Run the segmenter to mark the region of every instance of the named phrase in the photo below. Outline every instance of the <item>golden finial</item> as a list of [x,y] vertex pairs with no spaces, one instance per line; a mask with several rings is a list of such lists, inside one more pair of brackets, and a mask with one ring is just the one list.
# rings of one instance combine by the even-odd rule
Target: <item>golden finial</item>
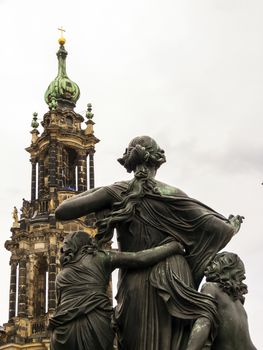
[[61,35],[59,39],[58,40],[58,41],[60,45],[64,45],[66,41],[66,40],[63,35],[63,34],[65,31],[66,30],[62,28],[64,27],[61,27],[57,29],[60,31],[60,35]]

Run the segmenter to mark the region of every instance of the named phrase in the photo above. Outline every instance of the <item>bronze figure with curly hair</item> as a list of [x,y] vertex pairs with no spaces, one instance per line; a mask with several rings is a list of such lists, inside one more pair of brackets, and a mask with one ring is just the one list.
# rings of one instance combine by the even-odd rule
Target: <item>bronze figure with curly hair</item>
[[205,270],[206,282],[202,287],[201,292],[216,298],[219,319],[219,323],[216,335],[212,344],[208,339],[211,323],[206,317],[201,317],[197,319],[193,327],[187,350],[201,350],[205,349],[218,350],[256,350],[251,340],[249,333],[247,317],[245,310],[243,306],[245,299],[244,294],[247,294],[247,286],[242,282],[245,278],[245,269],[242,261],[237,254],[226,252],[218,253]]

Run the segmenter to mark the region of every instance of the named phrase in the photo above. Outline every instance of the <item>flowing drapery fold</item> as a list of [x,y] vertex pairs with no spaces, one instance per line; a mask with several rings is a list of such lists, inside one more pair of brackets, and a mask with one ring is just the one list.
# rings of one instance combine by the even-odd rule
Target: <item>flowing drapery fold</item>
[[[214,255],[226,245],[234,234],[234,229],[229,223],[227,219],[202,203],[179,192],[178,195],[165,195],[149,193],[144,194],[135,208],[133,217],[126,222],[120,222],[116,224],[119,246],[122,251],[137,251],[154,247],[159,244],[168,237],[172,237],[183,244],[186,250],[185,256],[175,256],[168,258],[151,268],[131,271],[123,269],[120,272],[119,286],[117,295],[116,320],[119,330],[120,348],[127,350],[183,350],[186,346],[192,322],[199,317],[203,316],[209,318],[212,324],[211,337],[215,336],[217,324],[217,317],[216,304],[213,298],[196,292],[203,276],[204,270]],[[121,202],[128,187],[128,182],[120,182],[106,188],[107,192],[114,198],[116,202]]]
[[110,273],[107,269],[106,264],[102,264],[105,254],[98,251],[97,255],[88,254],[84,254],[77,260],[70,263],[57,275],[56,286],[59,302],[54,316],[50,319],[49,326],[51,330],[51,349],[60,350],[68,349],[87,350],[112,350],[114,334],[111,327],[112,307],[108,296],[105,289],[108,284],[108,280]]

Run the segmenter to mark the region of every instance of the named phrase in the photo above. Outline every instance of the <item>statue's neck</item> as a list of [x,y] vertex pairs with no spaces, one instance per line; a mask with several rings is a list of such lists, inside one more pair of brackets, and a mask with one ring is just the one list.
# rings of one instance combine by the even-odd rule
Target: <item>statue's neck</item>
[[135,172],[142,171],[146,170],[144,169],[147,168],[148,173],[150,178],[155,178],[157,170],[156,172],[156,169],[154,167],[145,167],[145,165],[138,165],[136,168]]

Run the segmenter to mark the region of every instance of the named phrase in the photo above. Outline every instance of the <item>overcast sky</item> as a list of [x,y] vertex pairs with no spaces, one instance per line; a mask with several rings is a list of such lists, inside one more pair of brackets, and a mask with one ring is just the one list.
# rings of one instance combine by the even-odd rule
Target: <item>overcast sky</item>
[[0,303],[0,325],[8,320],[9,269],[9,253],[4,248],[4,242],[9,238],[13,206],[21,207],[23,198],[30,198],[30,170],[29,156],[25,150],[31,141],[30,126],[33,112],[38,112],[40,120],[48,109],[44,101],[45,90],[57,74],[58,27],[62,25],[66,29],[67,69],[69,77],[79,85],[82,92],[75,111],[83,113],[90,101],[93,105],[95,134],[101,141],[98,145],[95,159],[96,185],[105,185],[129,177],[116,160],[123,152],[130,139],[138,135],[147,134],[155,138],[166,152],[167,160],[158,173],[159,179],[180,188],[190,196],[200,200],[226,216],[232,213],[245,215],[245,221],[241,230],[226,249],[238,253],[245,263],[249,290],[246,303],[252,339],[258,348],[263,348],[262,327],[263,303],[262,264],[263,240],[262,236],[263,180],[263,10],[263,0],[132,0],[60,1],[0,0],[0,31],[1,39],[0,72],[1,130],[0,141],[1,181],[0,252],[1,276]]

